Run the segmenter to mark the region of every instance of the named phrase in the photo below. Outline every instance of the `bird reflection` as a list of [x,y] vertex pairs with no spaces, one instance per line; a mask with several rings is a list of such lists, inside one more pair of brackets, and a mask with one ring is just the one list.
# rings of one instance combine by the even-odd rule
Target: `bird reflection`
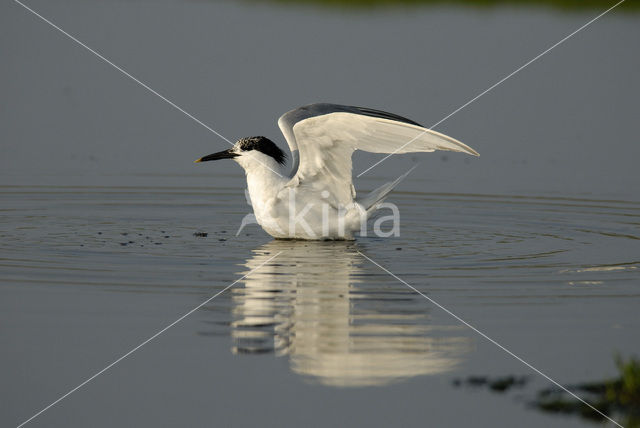
[[233,309],[232,335],[234,353],[272,353],[289,357],[292,371],[323,384],[342,387],[383,385],[415,376],[444,373],[453,370],[469,347],[469,339],[463,335],[458,326],[434,325],[430,318],[427,301],[400,285],[390,284],[388,278],[363,270],[366,262],[358,252],[357,244],[350,242],[273,241],[257,249],[245,265],[248,270],[255,269],[279,251],[283,253],[243,280],[245,286],[232,289]]

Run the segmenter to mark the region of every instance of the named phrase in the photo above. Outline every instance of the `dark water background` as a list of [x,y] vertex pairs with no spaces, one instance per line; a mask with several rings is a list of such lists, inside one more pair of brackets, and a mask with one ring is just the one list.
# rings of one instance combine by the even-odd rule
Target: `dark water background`
[[[438,127],[481,152],[479,159],[444,153],[394,156],[354,182],[365,191],[421,163],[391,198],[401,209],[401,237],[385,239],[367,237],[352,243],[275,242],[254,225],[234,236],[245,213],[243,172],[234,164],[192,165],[192,159],[227,147],[225,142],[157,98],[17,5],[6,1],[0,8],[0,116],[0,211],[0,364],[2,376],[0,424],[14,426],[276,253],[279,257],[32,422],[34,426],[219,426],[232,425],[583,426],[581,419],[542,414],[526,404],[549,383],[366,260],[365,254],[564,385],[614,375],[613,354],[637,355],[639,338],[640,206],[637,123],[639,17],[632,13],[611,13]],[[286,110],[311,102],[325,101],[382,108],[430,125],[595,16],[598,9],[563,12],[551,9],[432,7],[353,11],[276,4],[165,0],[156,2],[30,1],[30,6],[229,138],[264,134],[282,143],[275,119]],[[511,375],[531,375],[530,389],[500,395],[452,387],[452,380],[471,375]],[[357,174],[381,157],[357,153],[353,169]]]

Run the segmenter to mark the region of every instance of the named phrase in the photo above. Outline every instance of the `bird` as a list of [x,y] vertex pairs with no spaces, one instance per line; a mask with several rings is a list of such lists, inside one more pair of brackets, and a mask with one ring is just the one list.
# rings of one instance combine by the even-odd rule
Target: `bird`
[[479,156],[477,151],[453,138],[427,128],[412,120],[395,114],[370,108],[324,103],[315,103],[291,110],[280,117],[277,123],[291,151],[291,170],[285,169],[287,155],[271,140],[263,136],[241,138],[229,149],[198,158],[195,163],[231,158],[244,169],[246,175],[248,198],[257,222],[268,234],[277,239],[322,240],[352,240],[388,195],[412,170],[362,196],[358,196],[352,182],[352,155],[355,150],[389,154],[445,150]]

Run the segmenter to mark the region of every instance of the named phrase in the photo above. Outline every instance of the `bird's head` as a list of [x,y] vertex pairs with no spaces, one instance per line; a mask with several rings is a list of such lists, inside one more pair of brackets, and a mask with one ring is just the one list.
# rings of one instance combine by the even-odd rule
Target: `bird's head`
[[243,138],[237,141],[232,148],[205,156],[195,161],[196,163],[221,159],[232,159],[239,163],[246,171],[253,167],[264,167],[271,168],[274,162],[279,166],[283,166],[286,160],[286,155],[277,145],[267,138],[262,136],[251,137]]

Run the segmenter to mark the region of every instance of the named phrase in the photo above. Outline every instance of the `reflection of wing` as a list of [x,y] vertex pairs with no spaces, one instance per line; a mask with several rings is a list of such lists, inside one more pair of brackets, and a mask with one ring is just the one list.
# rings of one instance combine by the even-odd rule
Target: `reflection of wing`
[[248,269],[256,268],[274,254],[281,252],[276,261],[265,265],[244,280],[244,288],[233,288],[234,316],[232,334],[235,344],[234,351],[241,353],[275,353],[289,356],[292,371],[327,385],[338,386],[382,385],[414,376],[447,372],[454,368],[468,348],[468,339],[460,334],[459,327],[434,326],[422,301],[412,304],[406,293],[389,290],[384,283],[362,282],[364,272],[360,265],[362,259],[353,243],[273,241],[256,250],[254,256],[245,263]]
[[440,133],[427,129],[408,119],[393,114],[371,109],[331,104],[313,104],[290,111],[279,118],[278,124],[291,150],[294,164],[291,175],[293,184],[312,186],[320,190],[328,189],[337,196],[338,201],[346,205],[351,201],[351,179],[352,169],[351,156],[354,150],[360,150],[377,153],[394,153],[427,152],[438,150],[446,150],[478,155],[476,151],[456,140]]

